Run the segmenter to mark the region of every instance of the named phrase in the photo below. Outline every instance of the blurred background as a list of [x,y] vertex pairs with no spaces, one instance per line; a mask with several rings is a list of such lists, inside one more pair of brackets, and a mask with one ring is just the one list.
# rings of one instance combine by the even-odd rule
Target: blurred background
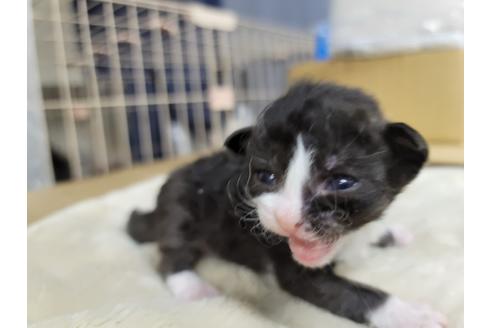
[[28,189],[32,191],[49,187],[61,182],[84,179],[143,165],[195,154],[219,148],[227,135],[236,129],[253,123],[257,114],[270,102],[284,92],[290,84],[299,79],[331,81],[363,88],[377,97],[389,119],[407,122],[423,133],[431,145],[431,164],[463,164],[463,0],[392,0],[214,0],[192,1],[128,0],[30,0],[28,24]]

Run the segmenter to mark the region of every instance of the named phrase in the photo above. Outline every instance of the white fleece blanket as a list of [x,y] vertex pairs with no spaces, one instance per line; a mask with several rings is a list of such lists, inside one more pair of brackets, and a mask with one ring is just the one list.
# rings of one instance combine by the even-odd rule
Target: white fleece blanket
[[[156,194],[164,179],[160,177],[67,208],[28,228],[28,322],[30,327],[279,327],[328,327],[345,328],[359,326],[292,297],[279,290],[270,276],[259,277],[246,269],[213,259],[203,260],[197,271],[221,290],[224,296],[188,303],[175,301],[154,268],[159,257],[154,245],[139,246],[129,239],[123,229],[130,211],[136,207],[149,210],[154,204]],[[463,170],[459,168],[426,168],[389,209],[384,219],[359,232],[346,250],[340,272],[346,277],[377,286],[408,300],[427,303],[448,317],[451,327],[463,327]],[[389,225],[398,225],[412,231],[414,235],[414,242],[404,248],[376,249],[366,245]]]

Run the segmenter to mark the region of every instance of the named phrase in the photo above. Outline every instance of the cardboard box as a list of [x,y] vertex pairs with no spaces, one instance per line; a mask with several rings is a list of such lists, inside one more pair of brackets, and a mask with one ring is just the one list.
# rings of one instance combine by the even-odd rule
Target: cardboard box
[[319,81],[332,81],[340,84],[362,88],[378,100],[384,113],[389,120],[408,123],[422,133],[430,145],[430,162],[436,164],[463,164],[464,160],[463,151],[463,97],[464,80],[463,75],[463,62],[464,52],[460,49],[454,50],[436,50],[367,58],[337,58],[327,62],[307,62],[293,68],[289,74],[289,83],[304,79]]

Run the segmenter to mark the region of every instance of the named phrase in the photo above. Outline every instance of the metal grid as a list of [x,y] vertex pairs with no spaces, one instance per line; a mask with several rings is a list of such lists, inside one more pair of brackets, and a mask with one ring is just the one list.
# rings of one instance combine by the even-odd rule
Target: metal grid
[[[239,20],[232,27],[208,26],[196,21],[191,6],[160,1],[92,0],[33,0],[34,22],[44,105],[52,148],[67,158],[72,178],[80,178],[108,172],[117,168],[219,146],[234,121],[240,125],[244,123],[238,115],[241,108],[255,114],[286,89],[288,68],[298,62],[312,59],[313,41],[310,35]],[[212,105],[213,92],[221,92],[233,100],[221,106]]]

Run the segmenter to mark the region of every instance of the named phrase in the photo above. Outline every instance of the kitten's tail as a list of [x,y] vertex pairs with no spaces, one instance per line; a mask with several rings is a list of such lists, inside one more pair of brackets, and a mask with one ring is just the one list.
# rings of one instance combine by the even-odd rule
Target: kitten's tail
[[144,213],[139,212],[135,210],[131,214],[126,228],[127,232],[133,239],[139,243],[151,242],[156,241],[158,237],[157,229],[155,222],[155,216],[154,212]]

